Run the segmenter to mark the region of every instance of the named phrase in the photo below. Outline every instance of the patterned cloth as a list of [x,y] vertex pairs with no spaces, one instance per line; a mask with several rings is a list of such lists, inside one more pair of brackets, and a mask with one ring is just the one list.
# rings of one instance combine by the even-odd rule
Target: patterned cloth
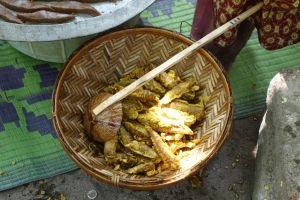
[[[263,47],[269,50],[277,49],[293,44],[300,42],[300,15],[299,0],[263,0],[264,5],[262,10],[253,15],[249,20],[254,23],[257,29],[258,33],[259,41]],[[256,4],[259,0],[213,0],[214,23],[215,27],[218,27],[235,17],[250,7]],[[226,32],[215,41],[221,46],[226,46],[232,43],[236,36],[238,27]],[[203,6],[200,2],[204,0],[198,0],[198,6]],[[210,20],[209,18],[204,20]]]

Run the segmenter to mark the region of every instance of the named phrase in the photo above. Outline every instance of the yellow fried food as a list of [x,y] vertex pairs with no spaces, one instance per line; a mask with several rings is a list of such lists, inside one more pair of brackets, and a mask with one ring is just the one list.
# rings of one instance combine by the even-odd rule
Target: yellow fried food
[[113,84],[115,85],[111,85],[104,88],[103,91],[107,92],[108,93],[114,94],[123,89],[125,87],[118,84]]
[[145,126],[137,122],[133,121],[129,122],[130,121],[126,121],[125,120],[124,125],[129,132],[134,135],[136,135],[142,137],[147,137],[145,138],[149,137],[149,135],[146,129],[145,130]]
[[183,99],[188,100],[194,100],[196,95],[196,90],[197,92],[200,88],[201,87],[197,85],[193,85],[188,92],[184,93],[182,97]]
[[138,164],[140,159],[139,159],[135,156],[129,154],[121,153],[117,153],[113,156],[106,156],[105,159],[108,163],[113,164],[119,164],[124,167],[132,167]]
[[[128,173],[130,174],[134,174],[147,173],[148,176],[154,175],[156,174],[152,172],[154,171],[155,171],[155,164],[153,162],[150,162],[146,163],[140,164],[127,170]],[[147,172],[151,172],[152,173],[149,173]]]
[[180,98],[184,93],[188,92],[191,87],[192,87],[195,82],[195,79],[191,78],[190,78],[185,81],[181,83],[178,84],[166,93],[162,99],[160,100],[160,104],[167,104],[171,102],[173,100],[177,98]]
[[134,140],[136,140],[143,143],[147,144],[148,146],[152,146],[152,143],[150,137],[147,138],[136,135],[133,135]]
[[137,79],[135,79],[128,77],[123,77],[125,78],[121,78],[119,82],[117,84],[124,87],[128,86],[130,84],[136,80]]
[[147,72],[146,68],[144,68],[140,67],[135,69],[127,75],[124,77],[128,77],[133,79],[134,78],[139,78],[145,74],[147,73]]
[[130,98],[128,98],[123,100],[122,105],[123,112],[126,118],[131,119],[136,119],[138,115],[138,111],[139,112],[143,110],[143,105],[137,100]]
[[131,160],[137,159],[135,160],[137,161],[136,164],[140,164],[148,162],[153,161],[153,162],[157,160],[157,158],[153,159],[145,157],[135,153],[136,152],[133,152],[128,148],[122,145],[120,149],[120,153],[121,152],[124,154],[126,154],[126,156],[130,157]]
[[145,144],[141,142],[139,142],[135,140],[132,141],[124,146],[128,148],[132,151],[136,153],[145,157],[153,159],[157,158],[158,155],[157,154],[152,148]]
[[154,131],[151,127],[147,126],[146,125],[146,130],[147,130],[152,140],[153,144],[153,145],[160,156],[164,162],[165,162],[169,165],[171,169],[179,169],[180,167],[179,161],[166,143],[164,142],[163,141],[158,133]]
[[176,141],[172,141],[168,142],[168,144],[170,147],[173,153],[174,152],[175,152],[183,148],[192,148],[194,147],[203,141],[203,140],[208,138],[208,135],[206,135],[199,139],[186,140]]
[[185,112],[195,116],[197,120],[199,120],[203,118],[205,114],[204,107],[205,106],[201,103],[197,104],[191,104],[185,101],[178,100],[174,100],[176,101],[171,102],[169,106],[171,108]]
[[119,139],[121,143],[125,146],[133,141],[133,138],[129,132],[122,126],[121,126],[118,133],[119,135]]
[[144,143],[134,140],[130,133],[122,126],[121,126],[119,131],[119,135],[120,141],[124,146],[125,147],[138,154],[148,158],[153,158],[151,159],[157,158],[157,153],[150,147]]
[[184,135],[185,134],[171,134],[161,133],[161,137],[163,141],[177,141],[182,139]]
[[147,65],[149,66],[143,67],[139,67],[133,70],[133,71],[126,75],[125,76],[124,78],[134,79],[142,77],[142,76],[150,71],[156,67],[152,64]]
[[151,126],[153,129],[159,132],[169,133],[174,134],[183,134],[192,135],[194,134],[192,130],[189,127],[177,120],[166,118],[168,117],[160,116],[156,115],[150,112],[143,114],[139,114],[138,118],[136,119],[142,124]]
[[194,85],[193,87],[192,85],[191,91],[197,92],[196,91],[200,90],[200,86],[196,85]]
[[186,93],[185,92],[182,96],[182,99],[190,101],[195,99],[196,94],[195,91],[190,91]]
[[135,79],[128,77],[123,77],[125,78],[121,78],[120,81],[112,85],[110,85],[106,87],[103,89],[104,91],[109,93],[114,94],[121,90],[125,87],[127,86],[136,80],[137,79]]
[[176,141],[174,142],[169,142],[170,149],[171,149],[174,154],[177,150],[184,148],[191,148],[195,147],[196,143],[195,143],[191,141]]
[[196,122],[196,118],[195,116],[190,114],[186,112],[181,111],[176,109],[170,108],[163,108],[155,106],[149,109],[150,112],[154,112],[155,115],[159,116],[163,116],[168,118],[171,119],[179,121],[179,123],[182,123],[188,126],[190,126]]
[[[174,170],[180,169],[180,164],[179,160],[189,153],[191,149],[201,142],[203,138],[199,140],[190,127],[197,121],[203,119],[205,112],[205,104],[209,99],[206,97],[198,96],[200,87],[192,77],[182,81],[173,69],[167,72],[163,72],[152,80],[148,82],[124,99],[122,103],[123,118],[121,126],[116,137],[104,142],[104,159],[116,170],[122,170],[129,174],[143,174],[147,176],[152,176],[169,169]],[[121,90],[151,70],[155,68],[154,64],[143,68],[137,68],[120,79],[120,81],[105,88],[103,90],[112,94]]]
[[145,84],[144,83],[144,88],[153,92],[161,95],[165,93],[166,91],[166,90],[160,83],[155,80],[150,80],[150,81]]
[[105,141],[104,148],[104,155],[105,157],[110,156],[115,156],[116,154],[117,145],[118,141],[118,137],[117,136],[112,139],[106,142]]
[[129,96],[132,97],[136,98],[141,101],[144,102],[150,101],[157,102],[159,101],[160,96],[157,94],[148,90],[147,90],[140,88],[138,89]]
[[154,78],[157,80],[165,87],[169,89],[172,88],[179,83],[180,83],[181,80],[180,79],[177,75],[176,77],[175,71],[171,70],[168,71],[170,72],[164,72],[160,73],[157,77]]

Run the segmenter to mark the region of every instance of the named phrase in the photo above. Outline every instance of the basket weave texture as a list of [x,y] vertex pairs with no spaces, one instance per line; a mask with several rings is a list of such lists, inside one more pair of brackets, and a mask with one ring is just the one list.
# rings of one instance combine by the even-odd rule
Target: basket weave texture
[[206,106],[206,115],[203,122],[193,129],[198,138],[202,138],[203,142],[196,146],[187,157],[182,160],[183,168],[177,171],[166,171],[152,177],[148,177],[140,175],[129,175],[121,171],[114,171],[101,156],[102,152],[95,148],[95,143],[89,139],[85,133],[83,125],[83,114],[90,98],[100,92],[103,87],[116,82],[124,75],[129,73],[137,67],[146,66],[150,63],[159,65],[192,43],[190,39],[176,33],[161,29],[151,28],[137,28],[111,33],[86,44],[69,59],[57,80],[53,98],[53,118],[55,127],[60,140],[68,155],[85,171],[102,181],[125,188],[134,189],[158,189],[180,181],[204,167],[219,150],[230,134],[233,107],[230,86],[219,63],[207,52],[201,49],[186,58],[172,68],[183,79],[193,76],[201,87],[200,93],[204,96],[211,96]]

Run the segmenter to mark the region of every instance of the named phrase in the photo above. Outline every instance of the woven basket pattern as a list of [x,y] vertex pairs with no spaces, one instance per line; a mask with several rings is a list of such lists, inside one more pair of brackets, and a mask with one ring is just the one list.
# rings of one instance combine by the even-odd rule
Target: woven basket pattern
[[193,76],[201,87],[200,94],[211,97],[207,105],[205,121],[194,129],[198,138],[202,138],[203,142],[196,147],[188,157],[182,161],[190,164],[175,172],[166,171],[153,177],[137,176],[131,176],[119,171],[115,171],[106,165],[101,152],[94,147],[99,145],[88,139],[84,132],[82,119],[88,100],[95,95],[105,86],[116,82],[124,75],[129,73],[137,67],[146,66],[150,63],[158,65],[188,46],[191,41],[174,33],[158,29],[137,29],[134,31],[122,31],[96,40],[88,44],[73,56],[66,65],[57,82],[56,90],[54,96],[54,120],[57,131],[63,145],[70,156],[85,170],[94,176],[100,179],[113,184],[133,189],[145,189],[158,188],[179,181],[205,165],[212,156],[218,150],[229,133],[229,127],[231,122],[232,108],[230,90],[226,79],[219,66],[209,54],[203,50],[194,53],[173,67],[179,76],[184,79]]

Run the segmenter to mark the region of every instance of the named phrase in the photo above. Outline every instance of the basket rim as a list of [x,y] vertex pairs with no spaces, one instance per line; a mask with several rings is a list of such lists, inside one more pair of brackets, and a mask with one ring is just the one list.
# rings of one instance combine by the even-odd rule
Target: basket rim
[[91,40],[85,43],[75,51],[72,54],[65,63],[56,80],[52,96],[52,103],[53,124],[59,140],[64,149],[72,160],[82,169],[97,179],[109,184],[115,185],[122,188],[138,190],[146,190],[159,189],[176,183],[195,173],[206,165],[214,157],[224,144],[228,138],[230,134],[233,116],[233,112],[234,108],[232,92],[227,74],[221,64],[213,55],[213,54],[201,48],[196,51],[203,56],[218,67],[214,67],[223,80],[226,92],[229,98],[227,108],[228,117],[226,119],[225,125],[221,132],[221,136],[218,140],[215,147],[207,156],[207,157],[190,170],[182,171],[185,172],[173,177],[166,182],[153,183],[145,185],[141,182],[141,185],[134,184],[130,184],[130,181],[125,181],[120,179],[117,183],[107,176],[99,173],[96,170],[77,154],[69,144],[63,133],[62,127],[58,119],[56,114],[58,110],[60,93],[66,75],[72,67],[78,54],[85,54],[91,48],[104,42],[120,36],[134,34],[151,34],[163,36],[184,43],[182,44],[190,45],[195,41],[179,33],[162,28],[148,27],[143,27],[141,28],[132,28],[110,33]]

